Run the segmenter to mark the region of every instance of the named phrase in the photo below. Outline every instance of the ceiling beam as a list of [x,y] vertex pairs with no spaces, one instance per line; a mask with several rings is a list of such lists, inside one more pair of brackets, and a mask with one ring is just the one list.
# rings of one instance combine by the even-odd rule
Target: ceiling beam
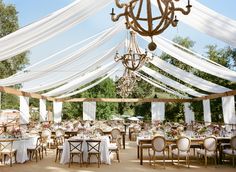
[[40,94],[34,93],[25,92],[20,90],[16,90],[18,89],[8,87],[0,86],[0,91],[3,92],[10,94],[16,95],[19,96],[23,96],[32,98],[41,99],[47,99],[49,101],[56,101],[56,99],[51,97],[47,97]]

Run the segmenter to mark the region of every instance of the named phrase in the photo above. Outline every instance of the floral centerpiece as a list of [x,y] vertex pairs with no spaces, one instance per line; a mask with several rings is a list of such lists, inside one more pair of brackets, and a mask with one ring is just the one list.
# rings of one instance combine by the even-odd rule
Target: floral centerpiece
[[10,134],[11,135],[15,138],[21,138],[22,137],[22,133],[20,129],[18,127],[17,129],[13,128]]

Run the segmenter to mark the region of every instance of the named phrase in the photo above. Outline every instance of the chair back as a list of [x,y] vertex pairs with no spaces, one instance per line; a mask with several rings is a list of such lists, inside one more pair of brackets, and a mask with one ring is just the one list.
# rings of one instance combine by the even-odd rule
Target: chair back
[[56,137],[60,137],[65,135],[65,131],[63,129],[59,128],[55,131],[55,133]]
[[13,141],[15,140],[11,139],[3,139],[5,140],[0,140],[0,155],[1,153],[2,152],[7,151],[12,152],[13,146]]
[[180,137],[177,141],[177,148],[181,151],[189,151],[191,142],[189,138],[184,136]]
[[51,130],[49,129],[43,129],[42,132],[41,136],[44,137],[52,138],[51,137]]
[[95,128],[94,133],[99,133],[101,136],[104,135],[103,130],[99,128]]
[[152,147],[154,151],[161,152],[166,148],[166,141],[164,137],[162,136],[157,136],[153,138],[152,141]]
[[236,136],[233,136],[230,141],[231,147],[233,150],[236,150]]
[[101,140],[86,140],[87,145],[87,149],[88,153],[99,153],[100,151]]
[[75,152],[79,153],[77,152],[82,152],[82,150],[83,140],[68,140],[70,153],[74,153],[72,152],[77,153]]
[[114,128],[113,130],[112,128],[111,134],[112,140],[116,140],[117,138],[121,136],[121,133],[119,129],[118,128]]
[[217,142],[215,137],[211,136],[212,137],[206,137],[204,140],[203,144],[204,148],[208,151],[215,151],[217,147]]
[[36,142],[35,149],[40,149],[43,142],[42,139],[42,137],[38,137]]
[[65,140],[63,135],[60,136],[55,138],[55,142],[56,146],[58,146],[63,145],[64,141]]

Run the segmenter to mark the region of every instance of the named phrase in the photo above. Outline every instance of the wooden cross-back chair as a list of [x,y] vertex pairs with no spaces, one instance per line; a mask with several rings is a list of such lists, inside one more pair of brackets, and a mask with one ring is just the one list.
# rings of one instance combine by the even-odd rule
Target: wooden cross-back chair
[[69,168],[72,161],[73,163],[73,158],[76,154],[79,158],[80,166],[82,166],[83,162],[83,149],[82,151],[83,140],[68,140],[69,144],[70,155],[69,164]]
[[98,161],[98,168],[100,167],[101,161],[101,154],[100,150],[101,140],[86,140],[87,146],[88,156],[87,163],[91,164],[90,163],[90,160],[91,156],[94,156],[92,155],[96,156],[96,157]]
[[2,156],[2,158],[1,158],[4,162],[5,163],[6,156],[7,157],[9,157],[10,161],[10,166],[12,166],[12,159],[14,156],[16,162],[16,156],[17,152],[14,148],[13,150],[13,141],[15,140],[9,139],[5,140],[0,140],[0,156]]

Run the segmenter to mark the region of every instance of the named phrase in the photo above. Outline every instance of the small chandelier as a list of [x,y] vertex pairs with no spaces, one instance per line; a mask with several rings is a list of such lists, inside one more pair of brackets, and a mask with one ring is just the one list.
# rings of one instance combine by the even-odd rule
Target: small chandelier
[[130,70],[135,71],[142,67],[150,58],[147,56],[147,52],[144,53],[146,54],[142,54],[139,48],[136,40],[135,33],[132,31],[130,31],[130,40],[129,45],[127,51],[127,53],[121,56],[120,56],[118,52],[116,54],[114,60],[117,62],[121,60],[125,68]]
[[125,69],[125,71],[122,77],[119,79],[117,88],[118,90],[118,94],[122,97],[128,97],[132,92],[136,82],[137,81],[140,79],[133,73],[134,72],[128,69]]
[[[124,8],[124,12],[120,14],[116,15],[114,12],[114,8],[112,8],[111,17],[112,21],[118,21],[120,17],[124,16],[126,20],[126,25],[127,29],[131,29],[143,36],[147,36],[151,37],[151,43],[149,43],[148,48],[152,51],[156,49],[156,45],[153,41],[153,36],[156,35],[160,34],[170,25],[171,25],[176,28],[178,21],[175,12],[180,12],[185,15],[189,14],[192,6],[190,4],[190,0],[188,0],[188,3],[185,11],[183,8],[175,7],[175,5],[174,1],[181,1],[179,0],[154,0],[156,1],[154,5],[156,5],[159,9],[159,11],[152,10],[151,0],[146,0],[146,16],[144,17],[141,16],[143,8],[144,0],[131,0],[127,3],[120,3],[120,1],[119,0],[115,0],[116,6],[119,8]],[[145,29],[143,26],[146,21],[147,25]],[[153,15],[157,15],[154,18]]]

